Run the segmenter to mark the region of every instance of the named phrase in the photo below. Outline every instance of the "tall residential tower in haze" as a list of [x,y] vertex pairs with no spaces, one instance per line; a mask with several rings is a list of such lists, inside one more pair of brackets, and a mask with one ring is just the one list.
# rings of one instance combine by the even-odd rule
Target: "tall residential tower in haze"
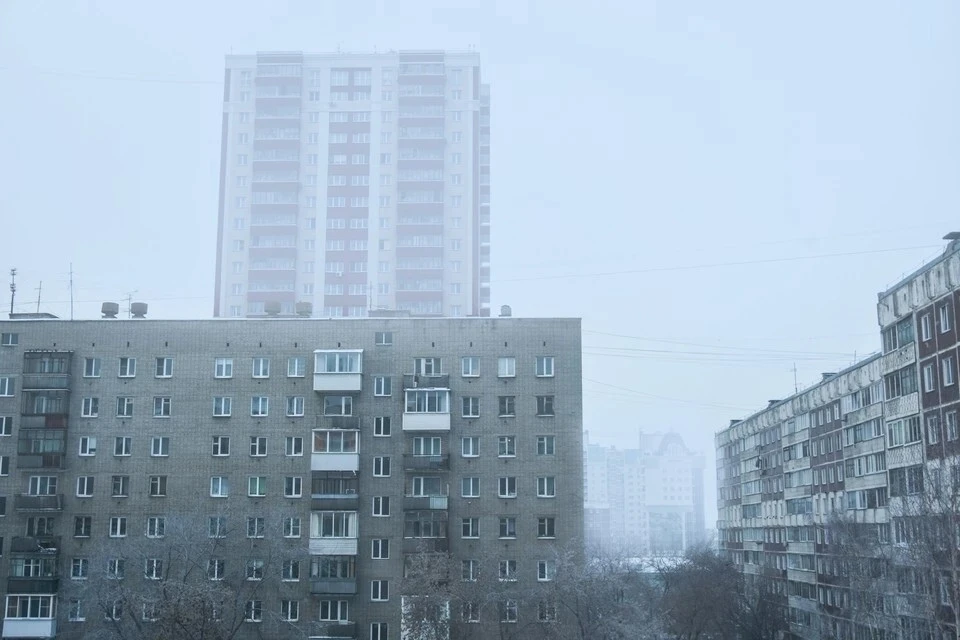
[[480,82],[479,56],[476,52],[393,51],[367,54],[275,52],[228,56],[224,81],[215,316],[263,316],[269,303],[279,304],[280,313],[293,315],[296,302],[312,302],[315,316],[364,317],[370,309],[398,309],[420,316],[490,316],[490,209],[489,88]]

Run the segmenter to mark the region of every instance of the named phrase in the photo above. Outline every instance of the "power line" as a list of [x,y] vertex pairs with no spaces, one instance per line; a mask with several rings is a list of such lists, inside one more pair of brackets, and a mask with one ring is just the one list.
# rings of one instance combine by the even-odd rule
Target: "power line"
[[[707,343],[689,342],[677,340],[629,335],[596,331],[584,329],[583,333],[659,343],[710,348],[715,349],[724,349],[730,351],[744,351],[774,354],[793,354],[835,356],[847,356],[852,354],[845,352],[834,352],[800,351],[769,349],[758,347],[748,347],[721,345],[712,345]],[[622,347],[623,350],[652,351],[650,350]]]
[[119,81],[147,83],[196,85],[223,85],[222,81],[204,80],[192,80],[138,76],[121,76],[42,69],[30,68],[16,69],[9,67],[0,67],[0,71],[7,71],[66,77],[74,77],[92,80]]
[[641,274],[680,271],[687,271],[725,267],[789,262],[830,258],[906,251],[912,250],[940,248],[939,245],[918,246],[823,254],[763,259],[674,266],[587,273],[553,275],[493,280],[496,283],[569,279],[612,276],[616,275]]
[[713,403],[699,402],[687,399],[668,397],[610,384],[588,378],[583,378],[584,381],[621,391],[646,397],[673,402],[702,406],[743,411],[750,410],[743,407]]

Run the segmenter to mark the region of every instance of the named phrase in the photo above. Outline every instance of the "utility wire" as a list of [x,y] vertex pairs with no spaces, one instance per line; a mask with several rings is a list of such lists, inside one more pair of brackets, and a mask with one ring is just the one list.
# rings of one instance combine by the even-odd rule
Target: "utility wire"
[[[748,347],[729,345],[714,345],[707,343],[692,342],[661,338],[654,338],[597,331],[584,329],[583,333],[651,342],[686,346],[705,347],[705,348],[754,352],[776,354],[794,354],[836,356],[847,356],[852,354],[844,352],[795,351],[787,350],[770,349],[759,347]],[[623,350],[633,350],[624,346]]]
[[716,403],[711,403],[699,402],[687,399],[664,396],[659,395],[610,384],[588,378],[583,378],[584,381],[617,390],[643,397],[651,398],[673,402],[710,407],[727,409],[741,411],[750,410],[740,407]]

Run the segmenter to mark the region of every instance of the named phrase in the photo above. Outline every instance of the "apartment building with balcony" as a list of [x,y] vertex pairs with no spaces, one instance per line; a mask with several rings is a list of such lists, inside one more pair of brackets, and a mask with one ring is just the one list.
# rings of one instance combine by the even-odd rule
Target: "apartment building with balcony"
[[257,317],[276,307],[282,315],[293,315],[297,302],[309,302],[322,317],[361,317],[373,309],[398,309],[416,316],[490,316],[490,90],[481,80],[479,55],[471,51],[395,51],[383,53],[339,53],[265,52],[227,57],[224,81],[215,317]]
[[956,311],[960,303],[960,235],[950,234],[945,252],[877,297],[882,351],[838,373],[824,373],[822,381],[742,420],[734,420],[716,435],[720,550],[746,574],[749,584],[783,609],[793,638],[882,639],[921,640],[956,636],[960,599],[957,587],[956,522],[960,521],[960,434],[956,423],[960,405]]
[[[297,637],[393,640],[401,637],[401,604],[405,594],[404,567],[425,554],[448,554],[462,581],[487,571],[528,591],[554,575],[547,569],[563,551],[581,544],[583,531],[580,320],[507,318],[314,320],[277,318],[169,321],[104,319],[96,321],[0,320],[0,577],[5,599],[2,638],[82,638],[117,625],[159,625],[184,603],[191,619],[237,630],[236,638]],[[452,637],[495,637],[501,625],[547,627],[555,618],[542,603],[518,600],[448,603]],[[183,601],[172,602],[170,585]]]

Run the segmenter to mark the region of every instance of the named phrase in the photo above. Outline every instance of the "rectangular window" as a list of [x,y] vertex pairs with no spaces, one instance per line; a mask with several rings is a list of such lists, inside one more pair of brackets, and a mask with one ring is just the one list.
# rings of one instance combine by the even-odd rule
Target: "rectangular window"
[[383,397],[392,395],[392,378],[387,376],[374,376],[374,395]]
[[931,314],[926,314],[920,317],[920,332],[922,341],[929,341],[932,337],[931,318]]
[[464,377],[478,377],[480,374],[480,358],[477,356],[466,356],[461,358],[461,375]]
[[538,563],[538,581],[553,581],[556,570],[556,564],[554,560],[540,560]]
[[149,477],[149,497],[165,497],[167,494],[167,476],[163,475],[154,475]]
[[259,581],[263,579],[264,573],[264,561],[260,559],[248,559],[246,563],[246,579],[252,581]]
[[114,475],[112,478],[112,497],[121,498],[129,497],[129,491],[130,477],[126,475]]
[[218,498],[227,497],[229,496],[229,481],[227,477],[223,476],[212,476],[210,482],[210,496]]
[[281,600],[281,604],[280,617],[282,621],[289,622],[295,622],[299,620],[299,601],[293,600]]
[[462,417],[467,418],[478,418],[480,415],[480,397],[470,397],[466,396],[462,398]]
[[282,562],[281,580],[287,582],[296,582],[300,580],[301,571],[300,566],[300,560],[287,559]]
[[536,396],[537,408],[537,416],[550,417],[555,416],[554,409],[554,395],[546,395],[544,396]]
[[285,456],[291,457],[302,456],[303,454],[303,438],[299,436],[287,436],[285,439]]
[[500,581],[516,581],[518,578],[517,561],[512,559],[500,560],[498,564],[498,577]]
[[352,396],[329,395],[324,397],[324,416],[349,416],[353,415],[353,400]]
[[252,378],[269,378],[270,370],[270,359],[265,357],[255,357],[252,361]]
[[498,396],[498,413],[499,417],[515,417],[515,396]]
[[931,363],[923,366],[922,371],[922,376],[924,391],[928,393],[934,391],[936,387],[936,381],[934,373],[934,365]]
[[101,375],[101,359],[94,357],[88,357],[84,359],[84,364],[83,377],[92,378],[99,378]]
[[126,418],[133,417],[134,403],[134,399],[131,397],[117,397],[117,411],[116,413],[117,417],[122,417]]
[[94,489],[94,476],[79,476],[77,479],[76,496],[81,498],[86,497],[92,497]]
[[79,443],[79,456],[94,456],[96,453],[96,438],[91,436],[81,436]]
[[13,378],[9,377],[0,377],[0,397],[12,397],[14,394],[14,385]]
[[515,436],[498,436],[498,457],[516,457],[516,441]]
[[154,397],[154,418],[169,418],[171,415],[171,397]]
[[467,517],[461,519],[461,537],[466,539],[475,538],[479,538],[479,517]]
[[160,378],[167,378],[172,377],[173,369],[173,358],[167,357],[157,357],[155,360],[155,377]]
[[536,377],[554,377],[554,356],[538,356],[536,359]]
[[250,416],[255,417],[264,417],[268,416],[269,410],[269,398],[261,396],[255,396],[251,398]]
[[301,518],[295,516],[293,517],[288,517],[283,519],[283,536],[286,538],[301,538]]
[[390,456],[378,456],[373,458],[373,477],[389,477],[391,474]]
[[246,522],[246,534],[247,538],[256,539],[265,537],[265,519],[262,517],[247,517]]
[[498,482],[498,497],[503,498],[517,498],[517,477],[513,476],[508,477],[499,477]]
[[262,622],[262,601],[258,600],[249,600],[245,603],[244,614],[244,618],[245,622],[254,623]]
[[953,321],[952,306],[948,303],[938,308],[938,312],[940,329],[941,333],[949,332],[952,328],[952,319]]
[[165,437],[154,436],[151,441],[151,456],[156,457],[164,457],[169,456],[170,437]]
[[537,538],[555,538],[555,517],[538,517],[538,529]]
[[479,444],[479,436],[465,436],[461,438],[461,455],[464,457],[477,457],[480,455]]
[[498,360],[498,377],[516,377],[516,357],[500,357]]
[[98,416],[99,410],[99,398],[95,397],[86,397],[82,399],[81,413],[81,417],[92,418]]
[[216,457],[230,456],[230,437],[222,435],[212,436],[212,455]]
[[128,357],[121,357],[119,360],[119,366],[118,377],[125,378],[131,378],[136,376],[136,358]]
[[389,416],[379,416],[374,418],[374,437],[387,437],[391,435],[391,420]]
[[0,416],[0,436],[12,436],[13,416]]
[[218,558],[209,558],[207,565],[207,576],[210,581],[220,581],[224,579],[225,575],[225,560]]
[[130,456],[132,452],[132,437],[122,436],[115,437],[114,456]]
[[306,374],[306,358],[302,356],[296,356],[288,358],[288,368],[287,377],[304,377]]
[[537,497],[552,498],[556,496],[555,480],[554,476],[537,477]]
[[302,477],[296,476],[287,476],[284,480],[284,497],[289,498],[298,498],[302,497]]
[[449,390],[410,389],[412,390],[405,390],[405,412],[410,413],[449,413]]
[[947,440],[952,441],[958,439],[958,430],[957,411],[952,411],[945,413],[944,418],[945,428]]
[[213,417],[227,417],[231,416],[232,410],[232,397],[214,397],[213,410]]
[[266,482],[267,478],[264,476],[250,476],[248,479],[248,497],[264,497],[266,494]]
[[74,520],[74,537],[78,537],[83,538],[90,537],[92,526],[92,516],[76,516]]
[[225,516],[210,516],[208,519],[208,538],[225,538],[227,533],[226,520]]
[[0,346],[16,346],[19,342],[19,335],[16,333],[0,333]]
[[305,410],[305,398],[302,396],[287,396],[286,401],[286,417],[300,417],[304,416]]
[[385,601],[389,600],[389,586],[387,580],[371,580],[371,601]]
[[373,496],[372,501],[372,515],[376,517],[386,517],[390,515],[390,500],[389,496]]
[[942,382],[944,387],[954,385],[956,381],[956,371],[955,360],[953,356],[946,356],[942,358],[941,363]]
[[109,536],[114,538],[119,537],[126,537],[127,533],[127,524],[126,517],[115,517],[110,517],[109,526]]
[[461,478],[461,496],[465,498],[475,498],[480,496],[480,478],[476,476],[472,477],[465,477]]
[[165,517],[161,516],[152,516],[147,518],[146,537],[151,538],[163,538],[165,534]]
[[516,517],[512,516],[499,517],[499,538],[516,538]]
[[375,344],[378,346],[388,346],[393,345],[393,332],[375,332]]
[[233,358],[215,358],[215,378],[233,378]]
[[371,559],[389,559],[389,539],[385,538],[381,539],[373,539],[371,542]]

